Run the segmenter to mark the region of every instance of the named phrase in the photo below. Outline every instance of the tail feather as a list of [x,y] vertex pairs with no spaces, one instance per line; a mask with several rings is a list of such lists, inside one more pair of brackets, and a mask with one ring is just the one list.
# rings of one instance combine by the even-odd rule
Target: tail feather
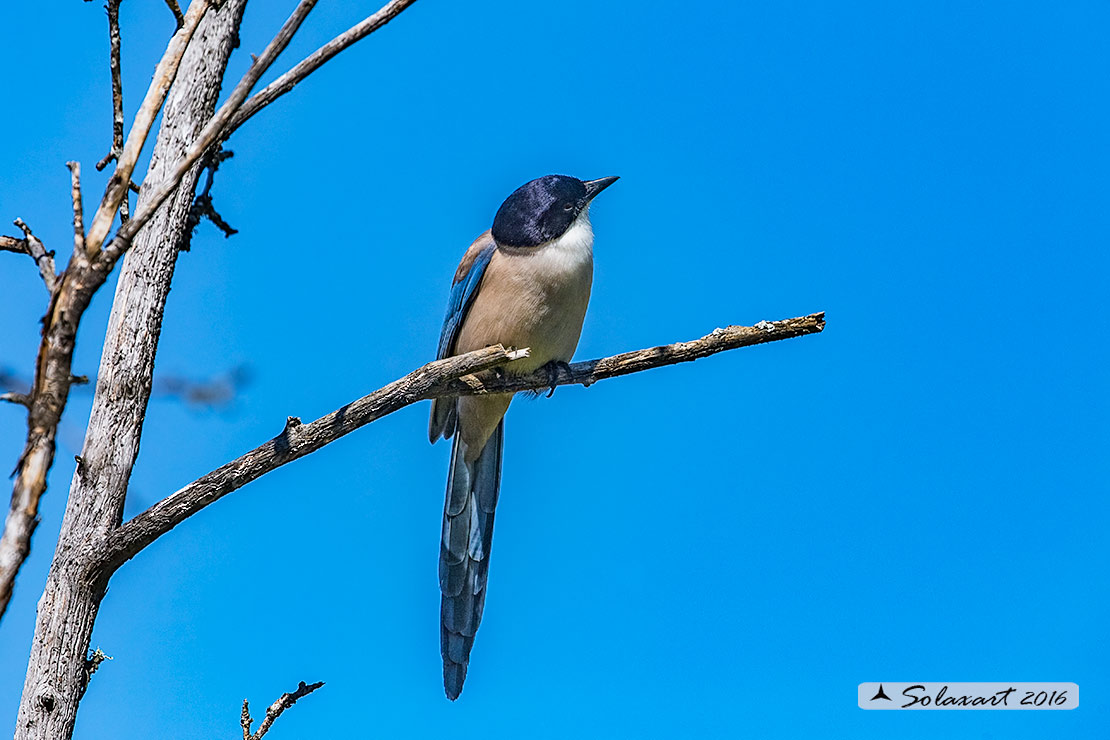
[[450,438],[455,430],[457,422],[457,404],[454,398],[444,398],[442,399],[433,399],[429,423],[429,441],[434,444],[439,437]]
[[477,458],[467,464],[465,444],[458,435],[454,438],[446,496],[439,568],[441,595],[441,653],[443,658],[445,693],[453,701],[461,692],[474,639],[483,613],[495,510],[499,493],[503,444],[503,419]]

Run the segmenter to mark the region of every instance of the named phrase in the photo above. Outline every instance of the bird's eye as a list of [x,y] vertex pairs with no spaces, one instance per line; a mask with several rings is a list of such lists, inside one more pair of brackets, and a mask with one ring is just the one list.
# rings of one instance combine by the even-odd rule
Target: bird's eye
[[574,204],[572,203],[568,203],[564,206],[564,210],[569,212],[573,210],[574,208]]

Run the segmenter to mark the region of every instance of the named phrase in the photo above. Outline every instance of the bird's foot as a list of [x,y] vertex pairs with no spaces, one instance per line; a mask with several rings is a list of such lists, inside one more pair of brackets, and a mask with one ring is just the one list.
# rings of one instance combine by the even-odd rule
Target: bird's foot
[[549,384],[549,391],[546,397],[549,398],[553,395],[556,389],[560,371],[564,371],[569,375],[571,371],[570,366],[566,361],[553,360],[544,366],[548,376]]

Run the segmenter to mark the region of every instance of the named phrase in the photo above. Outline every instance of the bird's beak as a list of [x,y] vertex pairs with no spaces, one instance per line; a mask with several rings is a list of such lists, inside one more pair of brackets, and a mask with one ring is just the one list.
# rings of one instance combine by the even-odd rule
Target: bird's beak
[[619,179],[616,175],[583,182],[586,189],[586,203],[590,202],[594,197]]

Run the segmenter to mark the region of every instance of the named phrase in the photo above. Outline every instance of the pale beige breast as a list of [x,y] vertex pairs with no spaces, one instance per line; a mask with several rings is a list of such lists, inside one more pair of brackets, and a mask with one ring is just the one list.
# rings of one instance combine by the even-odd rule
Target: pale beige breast
[[498,250],[493,256],[484,276],[481,287],[470,308],[461,328],[455,350],[458,354],[498,343],[515,348],[530,347],[530,358],[512,364],[511,371],[519,373],[529,372],[553,360],[569,362],[579,340],[590,295],[593,267],[591,254],[570,255],[553,243],[532,252]]
[[[579,340],[589,299],[593,274],[592,239],[588,218],[583,218],[559,239],[534,249],[507,250],[500,248],[493,255],[461,327],[454,349],[459,354],[499,343],[507,347],[531,349],[529,357],[506,366],[504,371],[514,374],[530,373],[552,361],[570,362]],[[500,395],[458,398],[458,431],[472,456],[478,454],[506,411],[511,399],[509,394]]]

